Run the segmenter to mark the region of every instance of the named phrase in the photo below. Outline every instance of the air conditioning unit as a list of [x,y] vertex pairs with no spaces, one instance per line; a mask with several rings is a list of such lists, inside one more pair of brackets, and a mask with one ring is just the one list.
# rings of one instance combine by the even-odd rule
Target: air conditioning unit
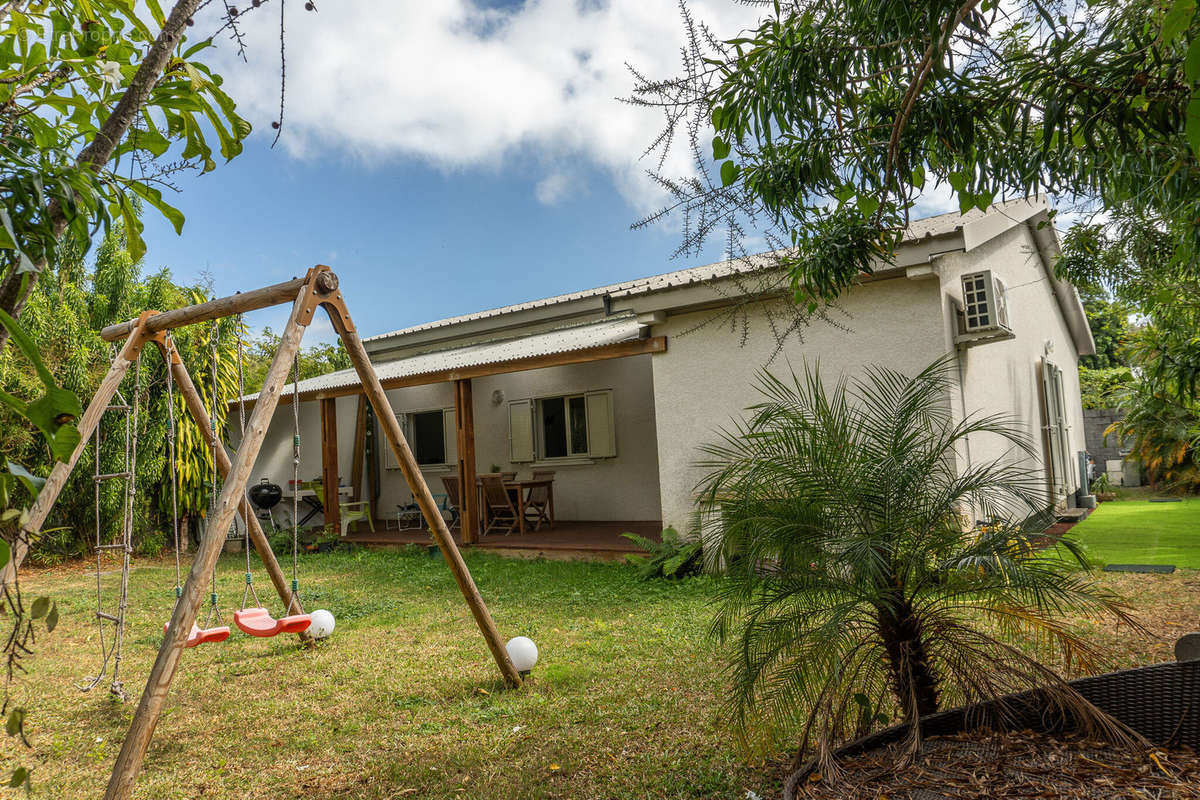
[[992,331],[1012,332],[1009,321],[1007,288],[1004,282],[993,274],[991,270],[984,270],[979,272],[962,275],[963,316],[964,332],[969,333]]

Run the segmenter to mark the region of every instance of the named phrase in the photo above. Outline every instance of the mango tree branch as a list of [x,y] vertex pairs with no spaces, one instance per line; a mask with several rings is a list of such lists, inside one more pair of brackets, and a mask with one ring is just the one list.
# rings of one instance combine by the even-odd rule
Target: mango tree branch
[[[76,160],[77,165],[99,170],[109,162],[118,144],[126,135],[165,70],[189,20],[193,17],[203,0],[178,0],[167,17],[161,30],[118,103],[88,144],[81,150]],[[0,308],[14,317],[18,317],[40,273],[47,264],[44,253],[34,264],[36,271],[21,273],[13,269],[0,286]],[[52,223],[55,238],[61,238],[70,221],[59,203],[51,200],[45,212]],[[0,326],[0,351],[7,344],[8,331]]]

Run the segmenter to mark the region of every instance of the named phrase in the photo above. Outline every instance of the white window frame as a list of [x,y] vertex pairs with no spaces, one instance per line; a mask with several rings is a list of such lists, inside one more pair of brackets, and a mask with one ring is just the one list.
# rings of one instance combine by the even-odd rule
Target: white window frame
[[[616,457],[613,389],[602,389],[556,393],[509,401],[509,451],[510,463],[556,464],[577,463],[590,463],[595,460]],[[546,455],[543,401],[563,399],[564,411],[568,414],[567,439],[567,455],[550,457]],[[588,448],[587,452],[572,452],[569,425],[569,403],[572,398],[583,399]]]
[[[580,392],[571,394],[551,395],[535,399],[535,452],[540,455],[540,460],[549,461],[589,458],[591,454],[591,434],[588,416],[586,393]],[[561,456],[548,456],[545,435],[545,420],[544,403],[561,399],[562,401],[565,418],[564,431],[566,454]],[[588,447],[583,451],[574,451],[572,441],[570,403],[572,399],[577,399],[583,404],[584,418],[584,431]]]
[[[405,438],[416,457],[415,444],[411,435],[414,428],[413,420],[416,415],[434,412],[441,412],[443,416],[443,448],[444,462],[419,464],[420,469],[438,471],[453,467],[457,462],[456,411],[454,407],[433,407],[427,408],[397,411],[396,415]],[[399,470],[400,466],[390,446],[385,446],[383,450],[383,469],[388,470]]]

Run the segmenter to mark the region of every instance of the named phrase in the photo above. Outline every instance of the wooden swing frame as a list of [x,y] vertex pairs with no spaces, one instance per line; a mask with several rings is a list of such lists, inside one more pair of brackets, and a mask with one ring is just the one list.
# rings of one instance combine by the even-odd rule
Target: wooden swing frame
[[337,276],[327,266],[317,265],[302,278],[166,312],[145,311],[135,320],[103,328],[100,336],[106,341],[126,340],[79,422],[80,442],[67,462],[56,462],[33,506],[8,566],[0,575],[0,582],[10,580],[26,554],[30,536],[39,532],[72,470],[128,370],[148,343],[156,344],[169,367],[189,411],[212,447],[214,435],[205,406],[170,337],[170,329],[291,302],[292,310],[232,464],[221,446],[213,447],[224,482],[130,726],[114,766],[105,797],[114,800],[130,797],[184,648],[234,517],[240,510],[253,543],[284,605],[299,608],[285,577],[246,498],[246,487],[304,333],[319,307],[326,311],[347,352],[382,430],[421,511],[507,684],[518,687],[522,680],[508,656],[505,645],[427,485],[344,304]]

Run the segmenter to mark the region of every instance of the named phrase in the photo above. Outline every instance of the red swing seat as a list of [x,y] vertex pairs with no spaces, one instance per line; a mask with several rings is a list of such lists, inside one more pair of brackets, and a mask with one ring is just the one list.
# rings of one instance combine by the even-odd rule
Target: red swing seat
[[234,612],[234,621],[238,628],[249,635],[260,637],[270,637],[283,633],[296,633],[306,630],[311,623],[310,615],[304,614],[286,616],[278,620],[272,617],[270,613],[266,608],[258,607],[252,607]]
[[[213,628],[201,629],[194,621],[185,643],[185,647],[191,648],[204,643],[213,643],[225,641],[231,633],[229,626],[218,626]],[[168,631],[170,622],[166,622],[164,626],[164,634]]]

